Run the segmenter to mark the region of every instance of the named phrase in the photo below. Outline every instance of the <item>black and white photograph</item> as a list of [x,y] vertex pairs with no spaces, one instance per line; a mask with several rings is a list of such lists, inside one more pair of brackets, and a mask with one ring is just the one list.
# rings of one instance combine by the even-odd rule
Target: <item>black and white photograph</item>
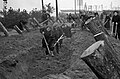
[[120,79],[120,0],[0,0],[0,79]]

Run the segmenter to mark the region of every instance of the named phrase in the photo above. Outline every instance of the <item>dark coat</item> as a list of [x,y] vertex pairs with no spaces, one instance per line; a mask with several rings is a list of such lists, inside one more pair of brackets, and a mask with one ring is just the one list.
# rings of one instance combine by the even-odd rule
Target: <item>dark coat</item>
[[105,23],[106,23],[105,26],[105,28],[110,29],[110,19],[111,21],[110,16],[106,16],[104,24]]

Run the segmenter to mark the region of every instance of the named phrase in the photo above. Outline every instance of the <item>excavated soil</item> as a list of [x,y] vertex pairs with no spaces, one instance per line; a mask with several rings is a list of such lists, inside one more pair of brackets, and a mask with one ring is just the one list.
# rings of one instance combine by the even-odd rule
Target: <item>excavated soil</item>
[[[44,51],[41,46],[41,42],[42,36],[39,32],[39,30],[32,30],[31,32],[27,32],[22,34],[23,35],[13,35],[9,37],[0,37],[0,75],[0,79],[97,79],[97,78],[90,69],[80,58],[80,56],[84,51],[86,49],[95,42],[95,41],[92,34],[90,32],[86,31],[77,30],[70,39],[66,38],[63,41],[62,48],[60,48],[60,54],[55,56],[55,57],[48,56],[47,60],[46,57],[46,56]],[[9,60],[11,64],[13,61],[13,60],[17,60],[18,61],[16,65],[17,66],[12,67],[1,62],[5,60]],[[113,44],[118,46],[117,50],[118,49],[120,48],[120,44],[119,47],[117,44],[119,43],[115,43]]]

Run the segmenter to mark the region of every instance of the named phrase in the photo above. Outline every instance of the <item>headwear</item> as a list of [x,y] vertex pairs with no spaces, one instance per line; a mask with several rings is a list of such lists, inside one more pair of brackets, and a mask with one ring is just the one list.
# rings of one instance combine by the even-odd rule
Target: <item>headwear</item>
[[116,10],[112,13],[116,13],[114,12],[118,13],[118,11]]
[[100,14],[96,13],[98,12],[94,13],[95,16]]

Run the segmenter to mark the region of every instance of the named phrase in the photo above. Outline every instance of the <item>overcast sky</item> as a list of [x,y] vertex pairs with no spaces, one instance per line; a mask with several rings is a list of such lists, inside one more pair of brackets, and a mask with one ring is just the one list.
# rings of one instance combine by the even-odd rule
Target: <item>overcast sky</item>
[[[11,5],[11,7],[16,8],[20,8],[29,10],[29,11],[33,9],[34,8],[42,9],[41,8],[41,0],[8,0],[8,9]],[[83,4],[85,4],[86,1],[87,5],[99,5],[103,4],[103,5],[108,7],[106,8],[109,8],[111,3],[112,2],[113,2],[113,6],[117,6],[120,5],[120,0],[83,0]],[[74,0],[58,0],[59,6],[59,10],[68,9],[74,9]],[[55,6],[55,0],[44,0],[44,2],[45,4],[50,3],[52,3],[52,6],[56,7]],[[0,9],[4,8],[3,7],[2,4],[4,3],[2,1],[4,0],[0,0]]]

